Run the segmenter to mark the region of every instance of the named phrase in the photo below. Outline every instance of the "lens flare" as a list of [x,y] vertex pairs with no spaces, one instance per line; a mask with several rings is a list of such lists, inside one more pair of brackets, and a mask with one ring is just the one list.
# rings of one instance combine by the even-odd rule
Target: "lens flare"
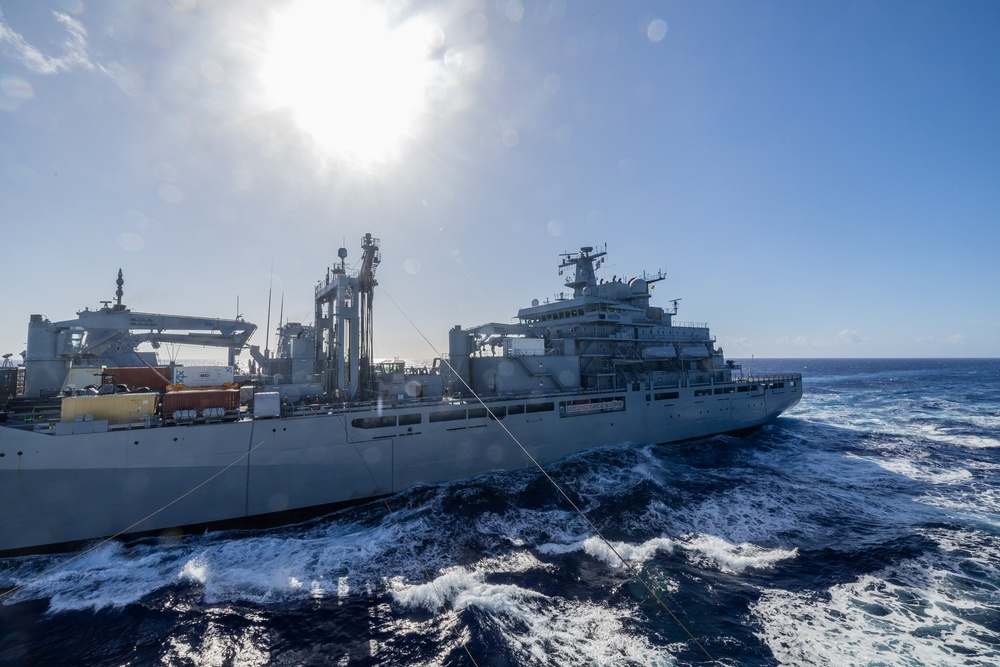
[[430,53],[444,41],[441,29],[417,18],[394,22],[384,8],[358,0],[328,2],[321,0],[298,0],[275,17],[260,77],[274,105],[290,109],[298,125],[326,152],[371,162],[382,162],[393,156],[407,138],[415,134],[419,120],[426,107],[435,67]]

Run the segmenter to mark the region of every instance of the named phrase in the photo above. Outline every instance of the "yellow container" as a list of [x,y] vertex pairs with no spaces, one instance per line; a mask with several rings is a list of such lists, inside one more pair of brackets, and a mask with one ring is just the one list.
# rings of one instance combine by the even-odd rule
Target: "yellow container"
[[155,413],[158,397],[158,393],[121,393],[95,396],[72,396],[63,398],[61,406],[61,422],[70,422],[86,419],[89,414],[93,420],[107,420],[112,424],[142,422],[144,416],[152,417]]

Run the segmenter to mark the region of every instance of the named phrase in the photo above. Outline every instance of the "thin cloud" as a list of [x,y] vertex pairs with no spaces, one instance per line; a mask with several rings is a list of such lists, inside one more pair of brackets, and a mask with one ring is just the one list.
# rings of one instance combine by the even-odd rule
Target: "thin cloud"
[[777,339],[777,343],[784,346],[801,347],[824,347],[829,346],[827,342],[809,338],[805,336],[794,337],[786,336]]
[[66,37],[62,43],[63,54],[59,56],[48,56],[30,44],[7,24],[2,12],[0,12],[0,46],[3,50],[32,71],[43,74],[52,74],[77,68],[90,70],[99,69],[89,60],[86,28],[77,20],[66,14],[53,11],[54,19],[63,25],[66,31]]
[[858,331],[845,329],[840,332],[832,339],[821,339],[811,338],[804,336],[793,337],[787,336],[779,338],[777,342],[784,346],[806,348],[824,348],[847,347],[856,347],[865,346],[870,340],[862,336]]
[[966,338],[963,334],[957,333],[943,337],[933,336],[922,336],[915,339],[918,343],[935,346],[939,347],[943,345],[954,346],[964,346],[966,342]]
[[837,339],[839,345],[856,346],[865,345],[868,339],[861,336],[858,331],[845,329],[838,334]]

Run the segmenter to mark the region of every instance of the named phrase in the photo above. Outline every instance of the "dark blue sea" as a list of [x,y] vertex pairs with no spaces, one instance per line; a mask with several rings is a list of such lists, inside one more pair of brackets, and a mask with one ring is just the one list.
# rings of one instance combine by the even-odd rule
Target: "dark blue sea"
[[382,502],[346,510],[303,524],[278,529],[206,534],[174,545],[143,541],[106,544],[37,579],[72,554],[0,559],[0,590],[25,584],[0,600],[0,665],[381,665],[709,665],[789,665],[995,665],[1000,663],[1000,360],[754,360],[752,372],[801,372],[805,377],[803,402],[779,420],[745,437],[720,436],[673,446],[621,443],[558,462],[548,470],[610,542],[603,543],[536,470],[494,474],[445,485],[418,487]]

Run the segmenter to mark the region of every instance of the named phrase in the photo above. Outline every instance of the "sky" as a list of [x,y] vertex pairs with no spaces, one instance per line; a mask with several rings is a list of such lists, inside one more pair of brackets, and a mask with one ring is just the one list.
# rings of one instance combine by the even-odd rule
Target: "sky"
[[270,298],[270,321],[313,321],[313,289],[344,245],[356,263],[365,232],[382,240],[374,316],[376,357],[425,360],[446,352],[448,328],[512,320],[518,309],[567,291],[558,273],[559,253],[607,245],[603,279],[665,271],[652,296],[655,306],[680,298],[677,321],[707,323],[728,357],[1000,357],[1000,29],[1000,4],[992,0],[840,2],[479,0],[367,2],[363,0],[0,0],[0,249],[6,293],[0,327],[0,353],[22,353],[31,313],[59,321],[114,298],[116,271],[125,273],[124,304],[137,311],[246,319],[259,325],[252,342],[265,347]]

